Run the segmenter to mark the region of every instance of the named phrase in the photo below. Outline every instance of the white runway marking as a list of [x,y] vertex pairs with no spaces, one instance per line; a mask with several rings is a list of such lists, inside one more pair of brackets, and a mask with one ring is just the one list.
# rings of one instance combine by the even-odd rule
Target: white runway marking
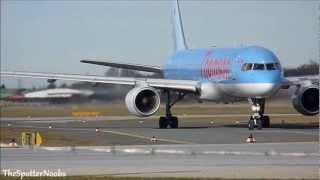
[[[183,155],[217,155],[230,156],[228,155],[237,156],[283,156],[306,157],[319,157],[320,153],[318,152],[309,153],[303,152],[279,152],[272,150],[262,152],[246,151],[233,151],[223,150],[215,151],[205,150],[199,151],[187,149],[167,149],[155,147],[136,148],[134,145],[133,148],[124,148],[120,146],[115,147],[99,147],[101,148],[93,147],[36,147],[32,150],[38,150],[36,149],[51,151],[79,151],[88,150],[97,152],[110,153],[118,153],[135,155],[144,154],[154,154],[152,155],[160,154]],[[271,145],[268,142],[267,144]]]
[[25,148],[7,149],[1,149],[1,167],[7,169],[55,169],[59,168],[65,170],[68,175],[116,175],[131,176],[135,175],[139,176],[164,177],[213,177],[230,178],[235,177],[244,179],[253,178],[275,178],[298,179],[315,179],[318,177],[319,153],[318,141],[313,143],[283,143],[239,144],[225,144],[217,145],[213,144],[191,145],[158,145],[102,147],[49,147],[44,149],[38,148],[29,149]]

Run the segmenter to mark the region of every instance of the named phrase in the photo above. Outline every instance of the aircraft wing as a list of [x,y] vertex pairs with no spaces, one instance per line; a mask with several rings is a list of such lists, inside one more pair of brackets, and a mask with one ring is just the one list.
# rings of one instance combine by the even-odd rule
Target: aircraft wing
[[311,75],[309,76],[298,76],[286,77],[283,82],[282,85],[283,86],[287,86],[287,87],[295,85],[295,86],[304,85],[319,85],[319,75]]
[[134,70],[143,71],[149,72],[162,73],[162,69],[160,67],[156,66],[151,66],[136,64],[121,63],[108,61],[90,60],[84,59],[86,60],[82,60],[79,62],[85,63],[99,65],[113,67],[126,69],[130,69]]
[[51,79],[65,80],[76,81],[90,82],[101,83],[112,84],[133,85],[131,86],[140,85],[147,85],[155,88],[162,89],[169,89],[181,91],[197,92],[198,83],[197,81],[181,80],[162,79],[146,78],[141,78],[119,77],[109,77],[97,76],[87,75],[65,74],[46,73],[32,72],[16,72],[4,71],[0,73],[3,78],[3,76],[12,77],[24,77],[28,78]]

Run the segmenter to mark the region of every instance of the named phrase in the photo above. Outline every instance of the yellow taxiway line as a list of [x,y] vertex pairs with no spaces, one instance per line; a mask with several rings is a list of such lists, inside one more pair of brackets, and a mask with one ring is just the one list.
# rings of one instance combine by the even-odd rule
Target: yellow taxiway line
[[[125,136],[137,138],[149,140],[152,138],[150,137],[145,136],[129,133],[117,131],[105,130],[101,130],[101,132],[110,133],[112,134]],[[169,139],[157,138],[157,141],[161,141],[165,142],[181,144],[194,144],[194,143],[189,141],[175,140]]]

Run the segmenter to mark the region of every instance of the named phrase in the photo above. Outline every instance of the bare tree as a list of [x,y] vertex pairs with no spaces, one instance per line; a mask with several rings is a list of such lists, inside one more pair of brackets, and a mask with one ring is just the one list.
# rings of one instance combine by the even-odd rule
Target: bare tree
[[288,77],[289,76],[294,76],[311,75],[315,75],[319,74],[319,63],[313,60],[310,60],[309,63],[300,65],[296,68],[284,68],[284,76]]

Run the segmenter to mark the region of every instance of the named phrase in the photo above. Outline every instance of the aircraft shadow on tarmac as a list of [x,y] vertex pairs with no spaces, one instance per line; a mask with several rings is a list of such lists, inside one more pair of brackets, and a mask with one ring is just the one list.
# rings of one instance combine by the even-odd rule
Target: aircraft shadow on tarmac
[[[143,124],[135,123],[129,125],[121,123],[117,123],[109,124],[109,125],[97,123],[98,124],[80,124],[82,125],[76,124],[62,124],[50,123],[50,125],[52,125],[57,128],[65,128],[70,129],[68,128],[75,129],[88,128],[111,129],[109,128],[116,129],[131,129],[131,128],[135,129],[139,128],[144,129],[148,128],[149,129],[159,129],[157,125],[158,124],[148,123]],[[236,124],[223,124],[217,123],[213,124],[203,123],[200,124],[196,123],[182,123],[179,127],[179,129],[197,129],[218,128],[226,127],[233,128],[248,128],[247,124],[246,123]],[[287,123],[283,122],[285,123],[271,123],[271,128],[288,129],[319,129],[319,123],[317,122],[295,123]],[[37,127],[45,128],[49,126],[48,124],[47,126],[42,124],[39,126],[36,124]],[[175,129],[167,128],[169,129],[162,129],[165,130],[177,130]],[[22,124],[22,128],[23,126],[25,124]]]
[[[300,124],[296,123],[295,124],[291,123],[289,124],[287,123],[275,123],[270,125],[271,127],[269,128],[273,128],[288,129],[319,129],[319,123],[313,122],[315,123],[298,123]],[[248,126],[246,124],[242,124],[240,125],[224,125],[224,127],[239,127],[243,128]]]
[[[319,129],[319,123],[315,122],[311,122],[313,123],[273,123],[270,128],[289,129]],[[178,128],[181,129],[198,129],[217,128],[221,127],[238,128],[246,128],[248,127],[247,124],[218,124],[210,125],[206,124],[204,125],[182,125]],[[121,129],[125,128],[128,129],[132,128],[136,129],[139,128],[143,129],[147,128],[154,129],[159,129],[159,127],[152,125],[148,125],[128,126],[124,125],[112,126],[105,125],[103,126],[97,126],[98,128],[105,129],[111,128],[114,129]],[[166,129],[162,129],[165,130],[177,130],[175,129],[168,128]],[[76,128],[78,127],[73,127]]]
[[[319,123],[317,122],[299,123],[287,123],[283,122],[285,123],[272,123],[270,127],[270,128],[289,129],[319,129]],[[248,125],[245,123],[241,123],[243,124],[214,124],[210,125],[206,124],[200,125],[182,125],[178,128],[181,129],[197,129],[216,128],[222,127],[237,128],[248,128]],[[153,129],[160,129],[157,127],[150,127]],[[141,128],[149,128],[147,127],[142,127],[141,125]]]

